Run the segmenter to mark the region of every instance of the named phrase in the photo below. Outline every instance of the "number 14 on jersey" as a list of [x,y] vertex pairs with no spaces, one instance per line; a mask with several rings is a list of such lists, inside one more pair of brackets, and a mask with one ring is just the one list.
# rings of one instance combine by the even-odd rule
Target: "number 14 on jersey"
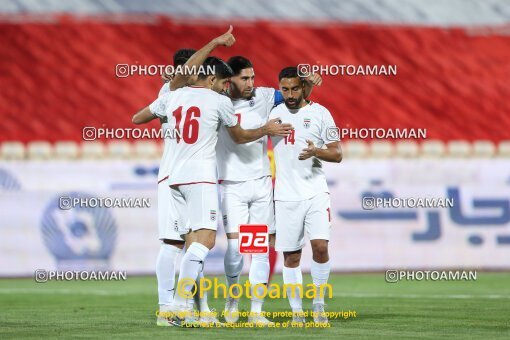
[[289,144],[294,145],[295,143],[295,130],[291,130],[290,134],[286,136],[285,137],[285,144]]

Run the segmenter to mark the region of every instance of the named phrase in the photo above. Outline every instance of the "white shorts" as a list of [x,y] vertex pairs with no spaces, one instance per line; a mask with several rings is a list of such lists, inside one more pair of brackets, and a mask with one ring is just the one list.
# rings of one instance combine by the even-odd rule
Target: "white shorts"
[[247,181],[222,181],[220,185],[221,190],[221,206],[223,217],[223,223],[226,233],[235,233],[239,232],[239,224],[263,224],[268,225],[270,235],[275,233],[274,220],[274,209],[272,179],[269,175],[261,178]]
[[171,219],[170,217],[172,213],[170,210],[172,209],[171,198],[171,191],[166,182],[167,181],[163,181],[158,184],[158,220],[159,238],[160,240],[165,239],[183,241],[178,231],[177,227]]
[[179,234],[183,235],[189,232],[190,230],[195,231],[201,229],[217,230],[219,214],[218,196],[217,185],[210,183],[198,183],[194,184],[190,184],[174,186],[170,186],[172,210],[170,208],[170,218],[173,224],[177,226]]
[[282,251],[286,252],[295,251],[303,248],[305,243],[304,238],[304,231],[306,230],[307,235],[310,240],[321,239],[330,240],[330,234],[331,223],[330,214],[330,198],[328,193],[321,193],[309,199],[301,201],[275,201],[276,242],[275,247],[276,251]]

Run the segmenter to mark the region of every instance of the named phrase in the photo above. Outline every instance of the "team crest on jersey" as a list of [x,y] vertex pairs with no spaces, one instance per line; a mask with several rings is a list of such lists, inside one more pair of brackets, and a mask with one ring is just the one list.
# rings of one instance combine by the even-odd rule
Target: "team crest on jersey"
[[216,210],[210,210],[210,217],[211,221],[215,221],[216,219]]
[[249,102],[249,106],[252,107],[255,105],[255,102],[252,98]]
[[303,126],[308,129],[310,126],[311,119],[309,118],[305,118],[303,122]]

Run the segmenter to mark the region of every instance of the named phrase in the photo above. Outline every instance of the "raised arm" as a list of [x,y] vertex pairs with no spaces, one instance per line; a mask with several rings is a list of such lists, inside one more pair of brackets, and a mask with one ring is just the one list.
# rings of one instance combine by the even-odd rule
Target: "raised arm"
[[322,82],[322,78],[319,74],[315,74],[313,73],[304,78],[305,83],[304,96],[305,99],[309,97],[311,94],[312,90],[314,86],[321,86]]
[[[225,46],[230,47],[235,43],[235,39],[232,33],[233,29],[232,25],[230,25],[229,30],[225,33],[220,36],[215,38],[191,56],[189,60],[185,64],[182,68],[186,70],[194,69],[198,69],[204,62],[212,51],[219,46]],[[190,75],[180,73],[176,73],[170,83],[170,88],[172,91],[185,86],[187,82]]]

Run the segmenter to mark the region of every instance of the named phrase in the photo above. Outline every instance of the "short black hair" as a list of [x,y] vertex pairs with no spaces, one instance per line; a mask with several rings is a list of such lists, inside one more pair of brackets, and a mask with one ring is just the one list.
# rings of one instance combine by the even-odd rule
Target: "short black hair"
[[280,81],[284,78],[300,78],[298,74],[297,67],[293,66],[289,67],[287,67],[281,70],[279,74],[279,81]]
[[177,50],[173,56],[173,62],[174,66],[179,66],[184,65],[191,56],[195,53],[196,53],[196,50],[187,48],[185,48]]
[[251,61],[246,58],[242,56],[232,56],[227,62],[228,64],[231,68],[234,74],[234,75],[238,75],[243,69],[252,68],[253,68]]
[[207,58],[203,64],[204,72],[199,72],[198,79],[204,79],[211,75],[208,71],[212,67],[214,71],[214,75],[219,79],[224,79],[233,76],[233,71],[227,63],[221,59],[217,57],[212,56]]

